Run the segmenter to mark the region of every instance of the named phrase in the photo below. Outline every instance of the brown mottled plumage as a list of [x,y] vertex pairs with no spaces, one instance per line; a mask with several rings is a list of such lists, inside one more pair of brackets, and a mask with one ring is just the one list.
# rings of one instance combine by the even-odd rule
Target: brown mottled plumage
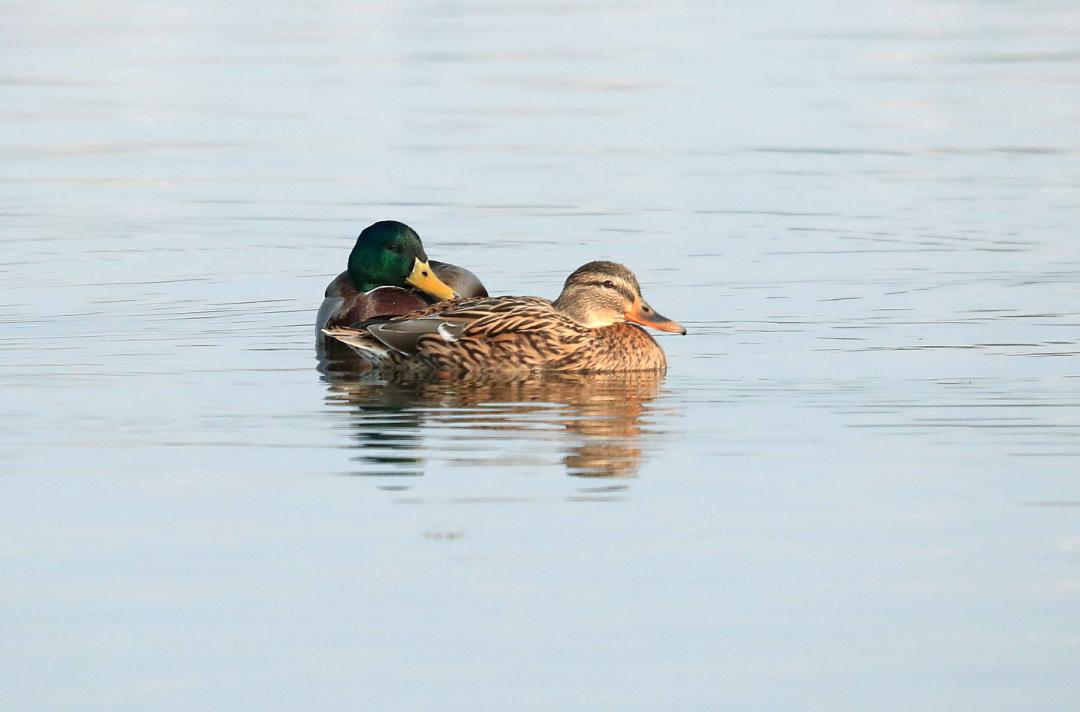
[[554,302],[535,297],[470,298],[445,301],[406,315],[357,328],[326,329],[326,333],[347,344],[392,377],[454,377],[477,375],[517,376],[540,371],[574,372],[665,371],[666,359],[660,346],[645,332],[627,321],[685,334],[681,326],[655,312],[642,298],[637,280],[627,267],[601,260],[583,265],[569,276],[559,297]]

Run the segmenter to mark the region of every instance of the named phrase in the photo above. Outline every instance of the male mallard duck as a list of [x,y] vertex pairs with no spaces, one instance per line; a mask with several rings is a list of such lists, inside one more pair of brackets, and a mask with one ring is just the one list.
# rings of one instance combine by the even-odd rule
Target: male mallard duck
[[[349,257],[348,268],[328,285],[317,319],[317,329],[338,326],[351,326],[374,318],[400,315],[424,308],[434,301],[460,297],[487,297],[487,291],[477,277],[468,270],[451,264],[429,261],[418,234],[405,224],[395,221],[381,221],[373,224],[361,232]],[[424,299],[428,295],[434,299]]]
[[685,335],[684,327],[658,314],[643,300],[637,279],[625,266],[600,260],[581,266],[568,277],[559,296],[554,302],[536,297],[467,298],[439,304],[398,317],[352,328],[328,328],[324,332],[345,343],[390,376],[439,377],[486,374],[515,375],[538,371],[575,372],[664,371],[667,363],[662,349],[638,324]]

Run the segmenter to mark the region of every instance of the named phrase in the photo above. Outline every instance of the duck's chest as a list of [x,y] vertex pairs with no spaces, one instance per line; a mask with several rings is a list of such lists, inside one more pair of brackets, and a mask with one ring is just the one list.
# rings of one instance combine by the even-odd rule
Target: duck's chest
[[575,352],[575,357],[565,370],[607,372],[634,371],[666,371],[666,357],[658,343],[642,329],[629,324],[621,323],[595,330],[595,334]]

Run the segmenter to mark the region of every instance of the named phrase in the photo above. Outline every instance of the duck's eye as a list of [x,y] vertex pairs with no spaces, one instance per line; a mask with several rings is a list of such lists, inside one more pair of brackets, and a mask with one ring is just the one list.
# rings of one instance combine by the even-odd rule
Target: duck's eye
[[395,243],[391,243],[387,245],[387,249],[392,252],[400,253],[404,250],[401,244]]
[[605,280],[602,284],[603,287],[611,289],[615,289],[615,284],[610,280]]

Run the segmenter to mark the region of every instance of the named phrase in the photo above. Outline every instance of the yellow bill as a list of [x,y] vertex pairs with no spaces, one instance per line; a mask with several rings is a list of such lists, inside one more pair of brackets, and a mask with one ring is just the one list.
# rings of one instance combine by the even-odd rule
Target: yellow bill
[[451,299],[458,296],[455,291],[438,277],[428,263],[415,258],[413,269],[405,281],[409,284],[440,300]]

